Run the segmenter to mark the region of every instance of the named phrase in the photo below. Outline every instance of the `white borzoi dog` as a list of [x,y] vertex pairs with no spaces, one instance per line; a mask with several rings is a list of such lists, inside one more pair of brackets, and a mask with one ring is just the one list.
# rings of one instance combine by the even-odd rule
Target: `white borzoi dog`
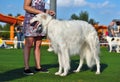
[[109,52],[112,52],[113,48],[113,47],[117,47],[115,49],[117,53],[120,53],[120,37],[116,37],[104,36],[103,38],[107,40],[109,47]]
[[66,76],[68,74],[70,67],[70,56],[78,54],[80,56],[80,60],[78,68],[73,72],[78,72],[80,71],[83,64],[85,58],[88,67],[94,67],[92,66],[96,64],[96,68],[97,68],[96,74],[100,74],[100,63],[99,58],[100,46],[99,41],[96,30],[95,30],[93,26],[88,23],[87,22],[78,20],[62,21],[55,19],[53,19],[50,15],[43,13],[44,14],[39,14],[32,18],[30,22],[31,23],[36,22],[34,21],[39,21],[40,24],[42,24],[43,31],[41,32],[47,34],[51,42],[54,52],[58,54],[59,68],[58,72],[55,73],[55,75]]

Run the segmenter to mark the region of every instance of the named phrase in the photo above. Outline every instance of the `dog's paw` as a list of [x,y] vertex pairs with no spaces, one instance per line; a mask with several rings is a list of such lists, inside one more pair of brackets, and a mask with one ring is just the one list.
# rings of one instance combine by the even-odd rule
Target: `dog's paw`
[[77,73],[81,71],[79,70],[74,70],[73,72]]
[[67,74],[66,73],[62,73],[62,74],[59,75],[61,76],[67,76]]
[[56,72],[55,75],[60,75],[61,73],[60,72]]
[[94,73],[97,74],[97,75],[101,73],[99,72]]

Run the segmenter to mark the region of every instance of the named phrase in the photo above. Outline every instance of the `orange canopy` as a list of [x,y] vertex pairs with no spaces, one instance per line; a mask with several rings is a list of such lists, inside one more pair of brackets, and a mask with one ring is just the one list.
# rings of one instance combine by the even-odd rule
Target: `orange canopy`
[[3,22],[8,23],[14,25],[18,23],[23,21],[24,20],[24,16],[19,16],[15,18],[15,17],[5,15],[1,14],[0,15],[0,22]]

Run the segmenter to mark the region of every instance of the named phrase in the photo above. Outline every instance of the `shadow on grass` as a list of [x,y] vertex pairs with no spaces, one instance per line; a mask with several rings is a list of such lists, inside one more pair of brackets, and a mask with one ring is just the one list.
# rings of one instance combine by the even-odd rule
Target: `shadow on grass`
[[[71,64],[70,68],[71,66],[70,73],[68,74],[72,74],[74,69],[75,70],[76,70],[79,64],[79,60],[71,60],[70,66]],[[90,69],[86,64],[83,64],[81,71],[85,71],[90,70],[93,72],[96,72],[96,65],[94,66],[92,66],[94,67]],[[43,65],[41,66],[47,69],[54,68],[59,68],[59,64],[45,64],[47,65]],[[101,66],[100,70],[101,74],[108,66],[107,64],[101,63],[100,66]]]
[[[10,81],[23,78],[27,77],[27,76],[23,74],[23,69],[25,68],[17,68],[19,69],[15,69],[7,71],[6,72],[0,73],[0,82],[2,81],[2,82],[6,81]],[[71,69],[69,74],[70,74],[74,73],[72,71],[76,69],[79,63],[79,60],[72,60],[71,63]],[[57,64],[45,64],[41,66],[45,68],[47,69],[56,68],[58,68],[59,64],[58,66],[58,62]],[[102,62],[101,67],[101,72],[102,72],[109,66],[107,64],[103,64]],[[90,70],[86,64],[84,64],[81,70],[82,71]],[[91,71],[96,71],[96,67],[95,65]],[[34,70],[34,67],[31,67],[32,70]]]
[[4,82],[5,81],[9,81],[14,80],[19,78],[19,79],[23,77],[25,77],[25,75],[23,75],[23,68],[18,68],[20,69],[15,69],[11,70],[1,73],[0,74],[0,81]]
[[[71,63],[71,68],[70,72],[73,72],[73,70],[76,70],[79,64],[79,60],[72,60]],[[92,70],[90,71],[95,71],[96,73],[96,65],[91,68],[88,67],[87,64],[83,64],[82,69],[81,67],[81,71]],[[100,66],[100,71],[101,73],[109,66],[107,64],[101,63]]]
[[[0,74],[0,82],[9,81],[10,81],[23,78],[27,77],[27,75],[24,75],[23,72],[24,68],[20,68],[11,70],[1,73]],[[44,65],[41,66],[47,69],[54,68],[58,67],[58,64],[46,64]],[[33,69],[33,72],[35,67],[30,67],[32,71]]]

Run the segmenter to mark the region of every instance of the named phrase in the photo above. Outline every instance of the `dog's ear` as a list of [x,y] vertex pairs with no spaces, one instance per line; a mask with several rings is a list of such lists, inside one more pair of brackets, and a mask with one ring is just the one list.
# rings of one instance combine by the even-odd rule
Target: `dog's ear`
[[42,18],[46,20],[47,16],[46,15],[42,15]]

